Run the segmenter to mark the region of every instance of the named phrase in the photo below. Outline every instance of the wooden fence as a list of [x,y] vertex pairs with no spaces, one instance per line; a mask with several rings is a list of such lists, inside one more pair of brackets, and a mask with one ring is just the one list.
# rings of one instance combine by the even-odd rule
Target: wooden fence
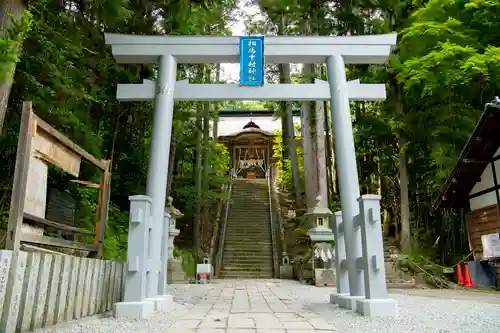
[[[0,309],[3,309],[0,318],[0,332],[10,333],[30,331],[41,327],[45,327],[111,310],[114,303],[121,301],[123,296],[123,264],[117,262],[55,254],[19,251],[15,259],[15,252],[8,250],[0,250]],[[17,267],[10,267],[15,263]]]

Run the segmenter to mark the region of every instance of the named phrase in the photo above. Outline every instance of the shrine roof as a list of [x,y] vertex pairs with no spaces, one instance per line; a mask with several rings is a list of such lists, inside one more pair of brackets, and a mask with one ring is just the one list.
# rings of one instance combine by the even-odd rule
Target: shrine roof
[[443,208],[465,208],[469,203],[469,195],[476,183],[481,180],[481,175],[500,147],[500,137],[498,133],[500,132],[500,100],[493,103],[489,103],[485,105],[485,110],[481,116],[459,157],[455,166],[446,182],[442,187],[440,192],[433,205],[434,209]]
[[242,135],[249,134],[257,134],[269,137],[271,137],[275,136],[275,134],[271,132],[263,130],[259,128],[249,127],[250,128],[245,128],[237,132],[230,134],[222,136],[220,137],[223,138],[236,138]]

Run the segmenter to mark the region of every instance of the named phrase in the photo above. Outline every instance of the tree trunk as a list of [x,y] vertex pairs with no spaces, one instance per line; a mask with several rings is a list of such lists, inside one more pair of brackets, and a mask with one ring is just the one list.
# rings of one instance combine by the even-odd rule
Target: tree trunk
[[[195,126],[197,131],[196,150],[195,183],[196,198],[195,207],[195,213],[193,227],[193,256],[195,263],[198,263],[199,240],[201,223],[202,205],[202,198],[203,176],[202,172],[203,140],[203,113],[204,103],[198,103],[198,108],[196,114]],[[202,74],[201,75],[204,80],[205,78],[205,65],[201,69]]]
[[334,154],[332,146],[331,135],[331,128],[329,120],[329,115],[327,102],[325,100],[323,103],[324,118],[325,122],[324,123],[325,133],[326,153],[325,151],[326,159],[327,180],[328,192],[328,202],[331,202],[336,194],[335,180],[334,165]]
[[[218,140],[218,125],[219,117],[220,103],[214,103],[214,107],[215,107],[214,111],[213,124],[212,133],[213,139],[213,143],[216,144]],[[216,74],[215,79],[216,83],[219,83],[221,70],[220,64],[216,64],[215,68]]]
[[[2,37],[9,26],[11,22],[10,14],[14,20],[20,19],[26,9],[26,7],[23,0],[3,0],[3,4],[0,5],[0,37]],[[7,66],[9,67],[4,78],[0,80],[0,135],[2,132],[3,124],[5,119],[12,83],[14,76],[16,64],[14,62]]]
[[[288,153],[288,140],[289,136],[287,124],[288,124],[287,117],[287,102],[281,102],[280,104],[282,116],[281,118],[282,134],[282,150],[281,154],[282,164],[283,170],[286,170],[286,166],[285,161],[289,158]],[[279,64],[280,79],[280,83],[289,83],[290,79],[290,74],[287,78],[286,72],[290,73],[289,64]],[[286,28],[285,17],[283,14],[281,18],[281,23],[278,27],[278,35],[286,35]],[[288,72],[286,68],[286,67],[288,67]]]
[[399,138],[400,146],[399,160],[400,164],[399,170],[400,176],[400,185],[401,207],[401,234],[400,243],[402,251],[406,252],[411,250],[411,236],[410,219],[409,192],[408,186],[409,182],[408,169],[408,159],[406,147],[406,138],[402,137]]
[[[301,197],[302,189],[301,191],[300,176],[298,166],[295,135],[295,130],[293,120],[293,104],[290,102],[286,102],[286,117],[288,136],[288,153],[291,164],[294,187],[297,207],[302,208],[303,206]],[[290,83],[290,64],[285,64],[287,65],[282,65],[285,83]]]
[[322,207],[328,207],[328,187],[327,164],[326,159],[325,136],[325,123],[324,114],[325,114],[322,101],[316,101],[316,134],[317,156],[317,162],[319,193],[321,197],[321,203]]
[[[209,102],[204,102],[203,134],[203,162],[202,177],[203,181],[202,192],[205,198],[209,190],[209,177],[210,161],[209,157],[210,151],[210,128],[209,124],[210,118],[209,114],[210,110],[210,106]],[[209,222],[210,204],[207,200],[203,200],[203,218],[202,223],[200,227],[200,241],[203,240],[205,227]]]
[[[308,101],[302,103],[301,110],[301,128],[302,136],[303,158],[304,176],[307,208],[310,209],[316,204],[316,198],[318,194],[318,177],[316,165],[316,156],[313,147],[313,138],[311,128],[311,103]],[[306,82],[310,81],[311,69],[309,64],[304,64],[302,73],[305,78],[306,76]]]
[[169,163],[168,173],[167,184],[167,199],[170,195],[171,191],[171,187],[174,170],[175,158],[176,151],[175,136],[173,131],[172,134],[172,138],[170,150]]
[[301,112],[301,128],[302,136],[303,158],[304,176],[307,208],[311,208],[315,205],[317,193],[316,189],[317,180],[315,167],[313,163],[314,158],[312,145],[311,124],[311,112],[309,102],[302,103]]

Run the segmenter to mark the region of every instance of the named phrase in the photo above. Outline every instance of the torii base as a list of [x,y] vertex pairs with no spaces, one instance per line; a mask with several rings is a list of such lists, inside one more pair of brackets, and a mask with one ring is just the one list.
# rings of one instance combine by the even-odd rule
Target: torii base
[[394,299],[364,299],[356,302],[356,312],[368,317],[397,317],[398,312],[397,303]]
[[360,301],[365,299],[365,296],[356,296],[346,295],[342,295],[338,297],[337,303],[341,309],[342,308],[352,310],[356,310],[356,301]]
[[153,303],[154,305],[154,311],[159,312],[168,312],[171,308],[173,304],[173,296],[171,295],[161,295],[159,296],[154,297],[150,298],[148,298],[144,301],[149,301]]
[[114,317],[117,319],[125,318],[142,319],[147,319],[151,317],[154,313],[155,307],[154,303],[150,301],[142,301],[140,302],[120,302],[114,304]]
[[333,304],[339,304],[339,301],[341,297],[345,297],[350,295],[346,293],[333,293],[331,294],[330,295],[330,303]]

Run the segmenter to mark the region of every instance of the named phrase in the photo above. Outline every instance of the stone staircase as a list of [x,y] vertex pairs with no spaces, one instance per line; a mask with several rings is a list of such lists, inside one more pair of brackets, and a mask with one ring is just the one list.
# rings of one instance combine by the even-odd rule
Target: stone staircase
[[273,259],[269,209],[268,188],[267,179],[235,179],[234,181],[224,243],[222,267],[220,273],[220,278],[237,278],[241,279],[262,278],[273,278]]
[[397,266],[397,262],[394,256],[398,256],[399,252],[396,246],[393,241],[385,237],[384,238],[384,257],[386,273],[387,284],[388,288],[395,289],[408,289],[415,288],[416,284],[415,279],[408,274],[404,272]]

